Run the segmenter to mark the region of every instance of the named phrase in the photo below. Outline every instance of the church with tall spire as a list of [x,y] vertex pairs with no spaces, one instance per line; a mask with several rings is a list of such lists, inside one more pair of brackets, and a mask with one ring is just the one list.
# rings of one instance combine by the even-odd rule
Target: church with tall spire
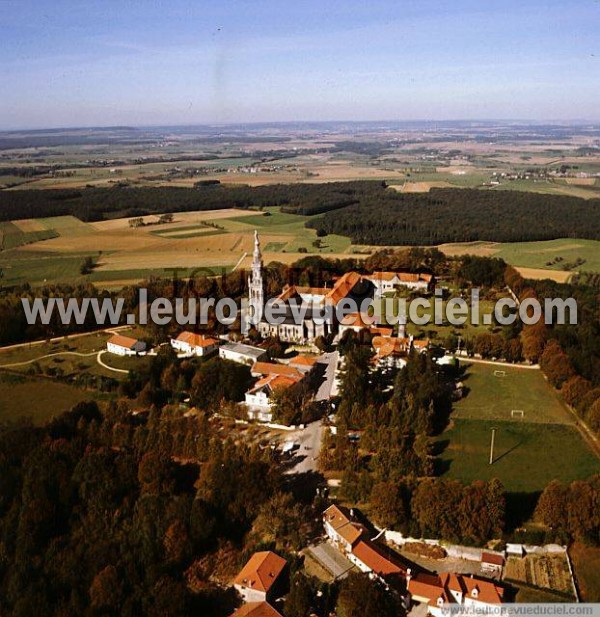
[[249,304],[252,308],[254,314],[262,318],[265,303],[264,296],[263,263],[259,236],[257,230],[254,231],[254,244],[253,259],[251,267],[251,272],[248,278]]
[[334,333],[338,325],[333,314],[331,319],[325,319],[327,306],[333,308],[346,297],[361,301],[374,295],[374,286],[372,282],[356,272],[347,272],[336,280],[331,288],[323,287],[308,287],[296,285],[285,285],[280,294],[275,298],[278,302],[278,321],[271,323],[265,318],[265,281],[263,277],[263,262],[259,235],[255,229],[253,257],[250,274],[248,278],[248,308],[247,317],[243,321],[243,335],[248,336],[252,324],[263,339],[275,336],[284,342],[304,344],[312,342],[319,336],[326,336]]

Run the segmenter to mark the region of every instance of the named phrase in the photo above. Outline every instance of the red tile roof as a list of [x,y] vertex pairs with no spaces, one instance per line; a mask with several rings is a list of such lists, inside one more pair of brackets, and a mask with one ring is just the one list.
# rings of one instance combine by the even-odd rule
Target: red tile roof
[[416,273],[398,272],[398,278],[403,282],[425,282],[429,283],[432,279],[432,275],[428,274],[420,273]]
[[438,576],[420,573],[409,579],[408,589],[412,596],[427,599],[432,605],[440,596],[444,598],[451,597],[450,591],[454,591],[477,601],[488,604],[502,604],[504,596],[504,588],[495,582],[477,577],[451,573],[443,573]]
[[427,601],[436,601],[444,591],[439,576],[424,573],[420,573],[410,578],[408,585],[408,590],[412,596]]
[[347,272],[336,281],[331,289],[327,288],[289,285],[285,286],[277,298],[284,301],[289,299],[299,294],[308,294],[316,296],[323,296],[324,303],[335,305],[350,294],[352,290],[363,277],[357,272]]
[[384,281],[391,281],[395,278],[397,278],[402,282],[408,283],[425,282],[429,283],[433,278],[431,274],[421,273],[378,271],[372,274],[369,278],[372,279]]
[[298,366],[311,367],[315,365],[318,361],[318,356],[301,354],[290,360],[289,365],[292,366]]
[[[488,604],[502,604],[504,593],[504,589],[500,586],[493,582],[483,579],[467,576],[463,576],[461,577],[469,597]],[[473,590],[476,590],[477,595],[473,595]]]
[[256,552],[246,564],[234,580],[232,584],[268,593],[271,588],[281,574],[287,563],[283,558],[270,551]]
[[340,324],[346,326],[364,328],[370,328],[372,324],[373,318],[370,317],[361,313],[351,313],[346,315],[341,319]]
[[326,298],[326,303],[333,304],[335,305],[350,294],[353,289],[360,281],[362,277],[359,273],[351,271],[346,273],[336,281],[332,289],[328,291]]
[[499,566],[503,566],[505,561],[503,556],[499,554],[486,552],[482,552],[482,556],[481,560],[483,563],[487,563]]
[[364,528],[359,524],[352,522],[349,511],[345,508],[334,504],[327,509],[324,513],[324,520],[347,542],[352,546],[364,534]]
[[361,538],[364,532],[364,528],[356,523],[349,523],[341,527],[336,530],[336,533],[340,535],[346,542],[352,546],[355,542]]
[[266,602],[252,602],[245,604],[230,616],[233,617],[282,617],[282,615],[269,604]]
[[401,574],[405,575],[407,571],[407,567],[400,563],[399,558],[396,558],[392,550],[368,540],[360,540],[352,550],[352,552],[360,561],[377,574],[383,576],[397,574]]
[[272,392],[289,388],[299,382],[301,380],[282,375],[267,375],[258,380],[252,388],[248,392],[251,394],[266,386],[270,388]]
[[291,378],[299,380],[302,379],[303,375],[300,371],[292,366],[282,364],[257,361],[252,367],[251,372],[255,375],[280,375],[287,376]]
[[138,343],[138,340],[134,338],[118,334],[114,334],[107,342],[127,349],[131,349],[134,345]]
[[177,336],[176,340],[187,343],[193,347],[200,347],[202,348],[214,345],[218,343],[218,340],[213,338],[207,337],[203,335],[191,332],[184,331]]
[[375,336],[372,341],[372,346],[376,351],[379,358],[394,355],[404,355],[410,350],[410,340],[406,338],[387,337],[381,336]]
[[327,522],[336,530],[343,525],[347,524],[351,522],[349,511],[344,507],[333,504],[326,509],[324,513],[324,520]]
[[373,336],[390,337],[393,335],[393,328],[377,326],[378,327],[373,327],[369,328],[369,331]]

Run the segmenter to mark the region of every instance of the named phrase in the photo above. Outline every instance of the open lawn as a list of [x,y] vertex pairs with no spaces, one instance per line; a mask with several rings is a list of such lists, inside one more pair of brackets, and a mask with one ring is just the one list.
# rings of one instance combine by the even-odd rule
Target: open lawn
[[[110,338],[111,334],[101,331],[87,335],[71,337],[49,342],[44,342],[19,346],[11,348],[0,348],[0,370],[4,368],[11,372],[29,376],[35,375],[58,376],[62,378],[74,378],[83,374],[87,374],[120,379],[124,379],[124,375],[104,368],[97,362],[97,353],[106,348],[106,341]],[[106,365],[116,368],[127,369],[139,367],[149,362],[149,357],[122,358],[112,354],[104,353],[102,358]],[[120,329],[121,334],[136,336],[143,336],[143,331],[132,329]]]
[[30,244],[57,237],[59,235],[57,231],[53,229],[44,229],[24,230],[16,224],[12,222],[0,222],[0,249],[4,250],[16,248],[23,245]]
[[[441,455],[441,469],[447,476],[468,483],[478,480],[500,479],[509,492],[527,492],[540,491],[553,479],[568,482],[575,479],[583,479],[600,472],[600,462],[574,427],[562,424],[544,424],[515,420],[511,421],[455,419],[449,428],[439,437],[440,447],[445,447]],[[494,463],[489,465],[491,428],[496,428]]]
[[[466,396],[455,404],[452,418],[507,421],[511,420],[511,410],[521,410],[525,413],[522,421],[518,417],[513,420],[529,423],[546,423],[573,424],[572,416],[557,397],[541,371],[519,368],[507,364],[506,367],[464,362],[465,373],[462,379],[467,391]],[[504,378],[495,375],[505,373]]]
[[80,389],[69,385],[48,380],[22,378],[15,376],[0,374],[0,421],[12,421],[22,418],[31,418],[35,424],[43,424],[52,417],[69,409],[79,402],[96,398],[96,393]]
[[[567,481],[587,477],[600,471],[600,461],[584,441],[576,428],[568,411],[557,397],[539,370],[478,364],[467,365],[463,380],[467,390],[466,396],[455,404],[449,427],[438,439],[441,451],[440,470],[450,477],[469,482],[478,479],[499,478],[509,491],[534,491],[543,489],[552,478]],[[494,463],[489,465],[491,428],[496,428]],[[524,418],[510,416],[513,409],[523,410]],[[505,371],[505,377],[495,376],[496,371]]]

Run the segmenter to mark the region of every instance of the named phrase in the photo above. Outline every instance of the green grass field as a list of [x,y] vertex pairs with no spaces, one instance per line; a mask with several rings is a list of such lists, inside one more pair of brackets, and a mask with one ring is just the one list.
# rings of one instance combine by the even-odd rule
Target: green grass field
[[30,418],[37,425],[42,424],[54,416],[68,410],[80,402],[97,398],[94,392],[87,391],[62,383],[44,380],[22,378],[0,374],[0,421],[14,421],[20,418]]
[[265,245],[264,250],[275,252],[297,252],[302,249],[311,254],[318,253],[343,253],[351,250],[351,240],[345,236],[331,235],[321,238],[321,245],[319,249],[312,245],[317,238],[315,230],[306,228],[305,223],[311,218],[307,216],[285,213],[281,212],[279,207],[269,207],[254,216],[246,216],[234,217],[218,220],[228,232],[248,232],[257,229],[262,233],[277,234],[290,237],[287,242],[272,242]]
[[[497,476],[509,491],[529,492],[543,489],[552,479],[567,481],[587,477],[600,471],[600,461],[584,441],[574,425],[568,411],[545,380],[540,371],[480,364],[472,364],[467,369],[464,381],[469,390],[466,396],[455,405],[449,428],[438,438],[442,451],[440,456],[441,470],[449,477],[468,482],[478,479],[487,480]],[[491,428],[496,428],[494,465],[489,465]],[[511,409],[523,409],[525,418],[511,418]],[[493,376],[496,370],[506,370],[506,377]]]
[[0,252],[0,265],[3,275],[2,281],[4,285],[12,285],[27,282],[34,286],[40,286],[47,282],[51,283],[64,282],[76,283],[84,280],[80,273],[80,267],[86,256],[96,257],[98,252],[83,254],[77,253],[61,254],[50,252],[46,252],[41,251],[8,251]]
[[[600,462],[583,441],[580,435],[574,427],[561,424],[546,424],[517,421],[500,421],[455,419],[450,427],[441,437],[441,441],[450,441],[440,457],[447,476],[469,483],[475,480],[488,480],[498,477],[510,492],[528,492],[542,490],[551,480],[556,479],[566,482],[587,477],[600,472]],[[489,464],[491,430],[494,426],[496,432],[494,464]]]
[[[102,231],[71,216],[38,219],[28,223],[30,231],[24,231],[12,222],[0,223],[0,235],[4,240],[4,250],[0,250],[0,267],[3,285],[15,285],[27,282],[34,286],[50,283],[84,283],[88,281],[100,286],[116,287],[152,276],[170,276],[169,260],[178,261],[174,255],[181,243],[182,251],[189,251],[191,243],[198,243],[194,250],[200,266],[222,265],[230,270],[248,249],[246,241],[244,250],[242,240],[258,229],[263,235],[266,260],[291,262],[305,254],[315,255],[371,253],[375,247],[352,246],[348,237],[332,235],[317,239],[315,230],[304,227],[310,217],[280,212],[279,207],[268,207],[264,211],[241,217],[236,211],[228,218],[218,218],[218,224],[222,229],[210,226],[201,221],[136,232],[136,249],[130,251],[123,243],[122,232]],[[504,244],[486,243],[473,247],[473,252],[500,256],[512,265],[553,270],[600,272],[600,242],[572,239],[563,239],[547,242],[515,243]],[[89,256],[97,259],[101,251],[104,261],[116,260],[120,265],[114,269],[100,263],[99,269],[86,276],[81,276],[80,269],[84,259]],[[456,329],[450,326],[432,326],[426,329],[413,329],[412,334],[443,338]],[[470,329],[468,325],[460,329],[467,336]],[[180,276],[186,276],[193,268],[187,267]],[[147,245],[140,241],[140,234],[148,240]],[[194,262],[190,260],[182,265],[191,266]],[[152,251],[155,241],[162,242]],[[128,259],[125,264],[122,258],[125,253]],[[30,243],[45,239],[49,242]],[[420,174],[425,178],[433,174]],[[55,243],[50,238],[58,236]]]
[[[111,335],[105,332],[96,332],[88,335],[61,339],[54,341],[26,345],[13,348],[0,348],[0,370],[4,368],[12,373],[19,373],[25,376],[29,376],[41,374],[51,376],[59,375],[63,378],[75,377],[84,373],[118,379],[123,379],[124,375],[109,370],[101,366],[97,361],[97,352],[106,349],[106,342]],[[120,369],[134,369],[149,364],[149,357],[124,358],[106,353],[102,357],[103,362],[109,366]],[[144,330],[133,328],[121,331],[122,333],[140,337],[144,335]]]
[[574,268],[576,270],[591,271],[596,272],[600,271],[600,241],[564,238],[556,240],[534,242],[512,243],[497,244],[498,252],[494,255],[502,258],[508,263],[516,266],[536,268],[544,268],[556,270],[566,270],[570,264],[574,265],[577,259],[583,259],[584,263]]
[[[524,415],[523,421],[529,423],[548,423],[573,424],[572,416],[557,397],[541,371],[517,368],[509,366],[504,367],[472,363],[465,363],[466,372],[462,380],[469,392],[464,398],[455,404],[453,415],[454,419],[490,420],[511,421],[511,410],[523,410]],[[495,376],[496,371],[505,371],[506,377]]]
[[54,229],[49,229],[26,232],[20,229],[12,222],[0,222],[0,244],[1,250],[7,250],[28,244],[38,242],[52,238],[58,237],[59,233]]

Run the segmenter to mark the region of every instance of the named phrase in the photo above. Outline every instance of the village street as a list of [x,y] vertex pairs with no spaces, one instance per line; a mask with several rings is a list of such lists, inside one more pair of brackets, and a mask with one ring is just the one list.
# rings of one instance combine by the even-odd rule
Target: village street
[[316,473],[318,470],[318,461],[322,440],[324,428],[322,421],[320,420],[306,425],[303,429],[299,429],[288,434],[288,440],[292,441],[299,446],[294,455],[294,466],[286,470],[286,474]]

